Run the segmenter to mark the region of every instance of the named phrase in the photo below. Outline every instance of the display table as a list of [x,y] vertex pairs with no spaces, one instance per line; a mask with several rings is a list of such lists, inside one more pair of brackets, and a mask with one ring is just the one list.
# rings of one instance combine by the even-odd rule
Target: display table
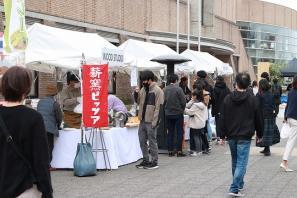
[[[112,128],[108,130],[103,130],[106,147],[108,149],[108,153],[111,167],[106,167],[113,169],[118,169],[119,166],[127,164],[132,163],[142,158],[142,153],[140,147],[138,136],[138,127],[133,127],[131,128]],[[53,152],[53,158],[51,164],[52,167],[59,168],[73,168],[73,163],[76,153],[77,145],[81,140],[81,134],[80,129],[74,129],[72,130],[61,130],[59,137],[55,139],[55,144]],[[97,169],[106,169],[104,161],[104,157],[102,152],[94,153],[94,155],[97,162]],[[99,132],[97,132],[97,140],[94,139],[93,148],[102,148],[100,138]],[[90,136],[90,131],[86,131],[87,138],[91,137]],[[92,143],[92,136],[91,141]]]

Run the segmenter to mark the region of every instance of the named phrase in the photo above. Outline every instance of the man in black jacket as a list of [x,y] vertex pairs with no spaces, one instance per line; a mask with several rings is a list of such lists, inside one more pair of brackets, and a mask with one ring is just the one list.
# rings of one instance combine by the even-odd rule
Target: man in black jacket
[[213,117],[215,117],[216,127],[216,132],[218,140],[219,140],[220,135],[219,122],[220,113],[221,107],[223,103],[224,99],[230,92],[230,91],[225,82],[223,77],[221,76],[217,76],[215,85],[213,93],[212,104],[212,108],[211,112]]
[[243,196],[243,194],[239,191],[242,190],[244,185],[244,176],[246,172],[248,161],[251,139],[256,130],[258,139],[262,138],[263,132],[263,120],[261,112],[257,98],[247,93],[247,89],[250,83],[250,78],[249,74],[245,73],[239,73],[236,77],[236,90],[225,98],[222,105],[220,121],[220,125],[221,139],[225,139],[227,137],[229,144],[232,160],[232,169],[233,181],[230,187],[229,195],[237,197]]
[[176,144],[177,157],[184,157],[185,155],[182,151],[183,131],[183,127],[184,119],[183,115],[186,105],[186,101],[184,93],[182,89],[177,85],[176,84],[178,80],[178,76],[175,74],[168,75],[167,80],[169,84],[164,90],[164,96],[165,100],[164,101],[166,121],[167,130],[168,130],[167,140],[169,156],[171,157],[174,156],[174,135],[176,130],[177,136],[177,146]]

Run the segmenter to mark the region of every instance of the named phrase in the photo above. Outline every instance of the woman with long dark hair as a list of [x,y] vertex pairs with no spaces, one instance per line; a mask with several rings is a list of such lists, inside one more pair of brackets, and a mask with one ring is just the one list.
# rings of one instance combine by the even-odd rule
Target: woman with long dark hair
[[294,171],[288,168],[288,160],[291,153],[294,148],[297,138],[297,90],[297,75],[295,75],[293,81],[292,85],[292,89],[289,93],[288,96],[288,100],[285,112],[285,122],[288,122],[290,126],[290,133],[283,156],[283,160],[279,167],[283,168],[286,172]]
[[270,146],[274,144],[279,142],[279,134],[278,129],[275,122],[275,115],[276,107],[274,101],[274,97],[270,91],[271,86],[270,85],[267,79],[261,79],[259,83],[259,91],[257,95],[258,98],[260,103],[260,107],[263,115],[264,121],[264,128],[262,141],[261,141],[256,145],[265,148],[259,153],[263,153],[266,156],[270,156],[271,154],[270,150]]

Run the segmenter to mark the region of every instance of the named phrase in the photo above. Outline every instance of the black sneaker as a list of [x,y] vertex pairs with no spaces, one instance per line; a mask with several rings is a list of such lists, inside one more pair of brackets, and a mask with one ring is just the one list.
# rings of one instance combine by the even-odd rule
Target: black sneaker
[[181,152],[177,152],[177,157],[183,157],[188,156],[186,154],[180,151]]
[[175,152],[173,151],[169,151],[168,154],[169,157],[173,157],[175,154]]
[[146,169],[149,169],[150,170],[159,168],[158,163],[156,162],[152,162],[147,165],[142,168]]
[[143,168],[148,165],[149,165],[149,162],[145,161],[142,161],[140,164],[136,165],[136,168],[142,169]]

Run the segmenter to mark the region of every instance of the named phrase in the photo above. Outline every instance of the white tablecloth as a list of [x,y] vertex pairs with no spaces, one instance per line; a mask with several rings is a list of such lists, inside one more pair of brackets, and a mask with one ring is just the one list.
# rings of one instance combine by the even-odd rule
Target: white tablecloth
[[[136,161],[142,158],[142,154],[139,143],[138,134],[138,127],[134,127],[132,128],[112,128],[109,130],[105,130],[103,131],[106,147],[108,149],[108,153],[111,167],[111,169],[118,169],[119,166],[131,163]],[[60,131],[60,136],[55,140],[55,144],[53,152],[53,158],[51,164],[52,167],[59,168],[73,168],[73,163],[76,153],[77,145],[81,140],[81,133],[79,129],[75,130],[68,131]],[[94,153],[97,163],[97,169],[105,169],[104,157],[102,152]],[[99,133],[97,133],[97,142],[94,138],[93,148],[102,148]],[[87,139],[90,135],[90,132],[86,131]]]

